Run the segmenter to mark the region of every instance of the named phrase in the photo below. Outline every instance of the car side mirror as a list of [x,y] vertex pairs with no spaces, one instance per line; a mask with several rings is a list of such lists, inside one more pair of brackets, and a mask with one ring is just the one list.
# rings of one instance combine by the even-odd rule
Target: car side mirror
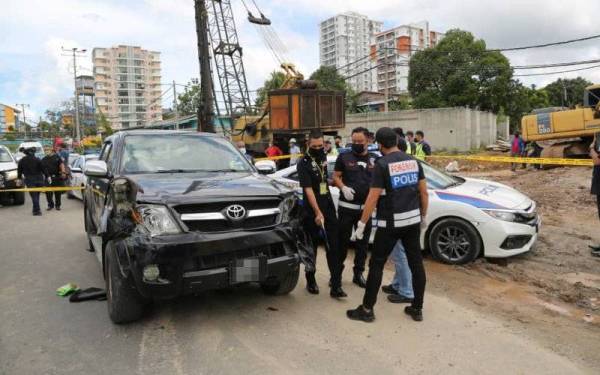
[[107,166],[105,162],[101,160],[93,160],[87,162],[84,168],[84,173],[86,176],[93,177],[108,178],[108,170]]
[[275,168],[269,165],[257,165],[256,167],[258,171],[259,174],[266,175],[271,174],[276,172]]

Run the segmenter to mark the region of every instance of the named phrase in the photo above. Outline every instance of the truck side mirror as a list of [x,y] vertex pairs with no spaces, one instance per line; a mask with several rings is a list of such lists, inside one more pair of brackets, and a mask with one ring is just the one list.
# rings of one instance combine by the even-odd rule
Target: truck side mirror
[[107,166],[105,162],[101,160],[93,160],[87,162],[84,168],[84,173],[86,176],[93,177],[108,178],[108,170]]

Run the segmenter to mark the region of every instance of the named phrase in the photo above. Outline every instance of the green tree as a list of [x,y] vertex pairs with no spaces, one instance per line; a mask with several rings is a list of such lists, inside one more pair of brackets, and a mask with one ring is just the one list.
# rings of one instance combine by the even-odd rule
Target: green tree
[[262,87],[258,89],[257,96],[255,103],[256,107],[262,107],[267,99],[268,92],[275,89],[281,88],[285,80],[285,74],[280,71],[272,71],[268,79],[264,81],[264,83]]
[[585,88],[593,83],[581,77],[578,77],[574,79],[564,79],[560,78],[547,86],[543,89],[548,93],[549,102],[551,106],[557,106],[572,107],[583,104],[583,97]]
[[110,123],[106,117],[102,112],[101,112],[96,115],[96,129],[105,137],[109,136],[114,133]]
[[199,106],[200,100],[200,85],[190,81],[186,87],[184,92],[178,95],[177,106],[177,111],[180,116],[187,115],[196,114]]
[[466,106],[496,112],[506,105],[510,99],[509,94],[512,83],[512,71],[508,59],[499,52],[486,51],[486,44],[482,39],[476,39],[470,32],[454,29],[447,32],[445,37],[433,48],[418,52],[411,57],[409,64],[410,68],[409,77],[409,91],[413,99],[413,107],[418,108],[424,108]]
[[332,66],[321,66],[315,71],[310,75],[310,79],[316,81],[319,89],[327,90],[340,91],[347,91],[349,88],[343,76],[339,74],[336,68]]

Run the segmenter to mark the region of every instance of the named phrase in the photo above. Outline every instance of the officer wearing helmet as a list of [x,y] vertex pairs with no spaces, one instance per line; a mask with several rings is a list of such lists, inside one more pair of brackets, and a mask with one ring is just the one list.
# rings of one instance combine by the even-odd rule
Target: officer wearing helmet
[[302,153],[301,152],[300,148],[297,146],[297,142],[295,138],[291,138],[289,141],[289,152],[291,156],[290,159],[290,166],[296,165],[297,164],[299,159],[298,155]]
[[[39,188],[44,186],[45,179],[44,176],[44,170],[41,162],[35,155],[36,149],[34,147],[20,150],[26,155],[18,162],[18,178],[22,180],[24,175],[24,181],[27,188]],[[40,216],[42,215],[39,204],[39,200],[40,192],[29,192],[33,206],[32,211],[34,216]]]

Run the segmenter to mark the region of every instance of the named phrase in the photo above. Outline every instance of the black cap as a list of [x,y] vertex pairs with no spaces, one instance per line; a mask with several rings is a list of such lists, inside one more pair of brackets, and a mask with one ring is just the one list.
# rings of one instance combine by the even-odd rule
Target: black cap
[[390,148],[397,145],[397,135],[395,131],[388,127],[383,127],[378,129],[375,135],[375,140],[381,145],[386,148]]

